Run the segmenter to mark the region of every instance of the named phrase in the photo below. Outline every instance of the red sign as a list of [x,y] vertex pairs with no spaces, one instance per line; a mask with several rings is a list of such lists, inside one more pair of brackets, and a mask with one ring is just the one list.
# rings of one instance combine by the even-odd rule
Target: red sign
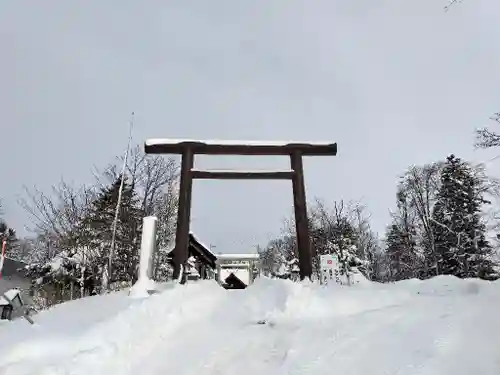
[[332,264],[332,260],[327,260],[327,264]]

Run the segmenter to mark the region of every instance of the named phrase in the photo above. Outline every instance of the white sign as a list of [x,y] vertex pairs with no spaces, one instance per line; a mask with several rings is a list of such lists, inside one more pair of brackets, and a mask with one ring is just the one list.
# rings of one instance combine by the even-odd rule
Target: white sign
[[329,281],[335,281],[340,284],[339,271],[339,263],[337,255],[333,254],[326,254],[324,255],[320,255],[320,266],[321,280],[323,284],[328,284]]

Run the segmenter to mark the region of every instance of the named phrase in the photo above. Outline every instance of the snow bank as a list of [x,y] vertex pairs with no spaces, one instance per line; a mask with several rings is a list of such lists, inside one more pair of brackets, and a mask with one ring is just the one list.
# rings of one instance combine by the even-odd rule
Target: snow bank
[[212,281],[191,283],[185,286],[166,284],[160,293],[141,300],[131,298],[124,292],[89,298],[60,305],[35,316],[38,326],[32,327],[22,320],[0,326],[0,373],[22,375],[67,374],[81,375],[193,373],[210,375],[297,374],[331,375],[332,369],[343,374],[397,374],[415,375],[434,374],[467,375],[474,373],[497,375],[500,371],[500,323],[496,315],[500,307],[500,284],[475,280],[463,280],[444,276],[425,281],[412,280],[391,284],[361,283],[351,287],[336,285],[322,286],[315,284],[260,278],[245,290],[224,290]]
[[425,281],[416,279],[407,280],[401,281],[395,284],[399,288],[404,288],[410,292],[430,296],[457,295],[473,295],[481,293],[479,292],[488,293],[496,286],[500,286],[500,283],[487,281],[476,279],[461,279],[453,276],[441,275]]
[[291,321],[313,320],[358,314],[367,311],[385,308],[403,303],[412,297],[410,292],[400,288],[391,288],[387,286],[374,287],[373,284],[347,287],[332,283],[326,286],[306,282],[298,283],[287,280],[260,277],[251,286],[242,291],[233,291],[235,297],[225,302],[228,306],[225,311],[232,311],[226,318],[230,320],[232,316],[243,317],[248,321],[260,321],[264,320],[276,322]]
[[5,353],[16,350],[16,346],[20,344],[21,352],[26,342],[39,343],[42,351],[53,342],[62,340],[67,337],[77,337],[101,322],[105,321],[132,305],[133,300],[126,298],[126,292],[118,292],[102,296],[93,296],[56,305],[33,316],[36,323],[33,327],[22,319],[12,321],[2,326],[0,333],[0,364],[5,357]]
[[[124,361],[113,361],[113,357],[126,358],[139,358],[142,350],[147,351],[156,346],[158,342],[171,335],[175,337],[174,331],[183,329],[190,319],[195,319],[208,313],[208,309],[217,304],[217,296],[224,296],[224,290],[213,282],[192,284],[188,287],[170,285],[162,293],[140,301],[127,297],[125,292],[89,298],[59,305],[50,311],[42,312],[34,318],[39,325],[28,340],[15,340],[27,332],[18,331],[20,321],[10,327],[2,326],[2,341],[6,332],[13,341],[0,349],[0,374],[3,368],[9,368],[14,374],[43,374],[37,370],[42,365],[53,365],[67,362],[68,367],[81,369],[71,374],[98,374],[103,363],[107,363],[105,374],[122,374],[129,365]],[[86,312],[92,314],[85,319]],[[83,305],[87,305],[85,309],[83,314]],[[78,320],[83,316],[83,322]],[[58,317],[58,324],[54,321]]]

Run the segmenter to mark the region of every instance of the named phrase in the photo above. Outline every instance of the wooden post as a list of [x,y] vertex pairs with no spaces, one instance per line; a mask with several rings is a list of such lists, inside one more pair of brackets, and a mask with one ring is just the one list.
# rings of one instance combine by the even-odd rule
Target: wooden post
[[180,179],[179,196],[177,221],[176,232],[175,247],[172,255],[174,267],[174,279],[181,277],[180,283],[183,284],[186,282],[185,272],[180,276],[181,267],[184,272],[188,258],[189,231],[190,221],[192,182],[191,170],[194,162],[194,155],[191,148],[186,148],[182,154]]
[[302,156],[300,152],[294,152],[290,154],[291,166],[294,172],[292,180],[294,203],[294,207],[296,230],[297,243],[299,256],[300,274],[300,279],[303,280],[307,278],[311,279],[312,273],[312,262],[311,245],[309,235],[309,231],[306,200],[303,170]]

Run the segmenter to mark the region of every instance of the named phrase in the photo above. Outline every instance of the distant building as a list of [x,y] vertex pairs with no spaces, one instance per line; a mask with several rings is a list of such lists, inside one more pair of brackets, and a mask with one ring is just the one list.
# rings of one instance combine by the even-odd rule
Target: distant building
[[259,254],[218,254],[216,255],[191,232],[189,235],[188,248],[188,260],[186,268],[187,276],[188,280],[211,279],[216,279],[220,285],[227,289],[243,289],[252,283],[260,271]]
[[[31,303],[30,291],[31,283],[31,279],[25,275],[25,271],[26,263],[6,258],[5,257],[2,271],[2,275],[0,279],[0,304],[1,318],[3,319],[7,318],[7,311],[5,305],[6,303],[3,298],[2,295],[7,292],[14,289],[19,289],[20,293],[20,297],[25,304]],[[22,315],[20,310],[13,310],[12,315],[8,314],[8,319],[17,317]]]
[[260,268],[259,261],[259,254],[218,254],[217,269],[217,279],[220,284],[227,289],[243,289],[252,284],[259,273]]
[[189,233],[188,252],[188,279],[215,279],[215,272],[217,265],[217,256],[211,252],[209,248],[200,241],[198,239],[193,233]]
[[238,289],[245,289],[248,285],[246,284],[233,273],[230,273],[228,277],[226,277],[223,284],[221,285],[226,289],[233,289],[231,290]]

